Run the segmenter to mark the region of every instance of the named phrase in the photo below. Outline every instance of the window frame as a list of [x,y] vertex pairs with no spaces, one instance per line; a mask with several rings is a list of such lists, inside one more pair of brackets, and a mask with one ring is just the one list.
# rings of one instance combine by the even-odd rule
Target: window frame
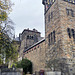
[[67,32],[70,39],[71,37],[71,32],[70,28],[67,28]]

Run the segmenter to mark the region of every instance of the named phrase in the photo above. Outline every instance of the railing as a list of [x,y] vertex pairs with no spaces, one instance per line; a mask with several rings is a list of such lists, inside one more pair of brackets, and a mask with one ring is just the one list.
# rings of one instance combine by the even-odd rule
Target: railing
[[0,68],[0,75],[22,75],[23,73],[23,69],[14,69],[10,68],[12,69],[4,68],[2,71]]

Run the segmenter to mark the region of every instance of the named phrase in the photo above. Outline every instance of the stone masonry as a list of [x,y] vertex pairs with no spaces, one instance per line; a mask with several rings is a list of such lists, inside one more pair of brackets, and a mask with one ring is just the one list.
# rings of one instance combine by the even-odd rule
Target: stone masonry
[[[57,71],[61,71],[62,73],[62,75],[75,75],[74,68],[75,70],[75,0],[42,0],[43,6],[44,4],[44,8],[45,14],[44,12],[45,20],[45,39],[43,39],[40,41],[39,42],[38,37],[40,37],[40,33],[39,32],[35,30],[31,31],[32,30],[27,30],[25,29],[20,36],[21,43],[20,52],[20,57],[22,56],[23,58],[27,58],[32,61],[33,65],[33,74],[36,71],[44,70],[48,68],[49,68],[48,63],[50,61],[54,60],[59,59],[59,63],[57,62],[55,62],[55,64],[59,64],[60,65],[53,70]],[[49,69],[52,70],[52,68]],[[32,38],[35,37],[34,39]],[[37,38],[36,36],[37,34]]]
[[31,30],[27,29],[24,29],[22,33],[21,33],[19,37],[20,39],[20,44],[19,57],[22,58],[23,58],[23,51],[32,45],[37,42],[41,39],[43,38],[40,36],[40,32],[39,32],[35,29]]
[[45,68],[45,39],[42,39],[42,40],[34,44],[30,47],[24,51],[24,58],[26,58],[30,60],[31,60],[31,61],[33,65],[33,72],[34,74],[36,70],[37,71],[44,70]]
[[[43,2],[45,9],[44,7],[45,11],[45,38],[46,42],[45,40],[46,48],[46,66],[48,62],[48,61],[54,59],[60,59],[58,58],[62,59],[65,58],[67,62],[65,63],[68,64],[70,67],[70,65],[74,67],[73,64],[75,64],[75,62],[70,64],[69,65],[69,61],[67,61],[67,59],[70,60],[70,59],[74,60],[75,58],[75,0],[69,0],[71,1],[67,0],[43,0]],[[70,71],[73,69],[71,69],[67,72],[66,70],[62,72],[66,75],[71,75],[71,74],[74,75],[75,73],[74,71],[70,73]]]

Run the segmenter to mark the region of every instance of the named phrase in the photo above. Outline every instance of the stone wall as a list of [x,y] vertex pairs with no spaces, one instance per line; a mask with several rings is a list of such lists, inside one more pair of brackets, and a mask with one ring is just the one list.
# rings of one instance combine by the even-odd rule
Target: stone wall
[[41,40],[43,41],[38,42],[33,45],[28,49],[24,52],[24,58],[28,58],[30,61],[31,59],[31,61],[33,65],[33,72],[34,74],[36,70],[37,71],[44,70],[45,66],[45,40]]
[[27,29],[24,29],[22,33],[20,35],[20,40],[21,38],[20,42],[21,40],[20,49],[19,56],[22,57],[23,57],[23,51],[35,43],[39,41],[38,38],[41,38],[40,32],[39,32],[35,29],[31,30]]
[[[68,2],[68,0],[52,0],[56,2],[51,3],[53,4],[51,5],[50,3],[50,7],[48,4],[47,6],[47,2],[49,4],[48,0],[47,1],[46,5],[45,2],[43,2],[43,3],[45,7],[45,34],[46,40],[45,38],[46,42],[45,41],[46,45],[46,65],[49,61],[50,60],[62,58],[67,58],[65,59],[72,58],[73,61],[75,58],[75,3],[70,2],[72,1]],[[67,65],[69,62],[66,62]],[[53,35],[54,30],[55,32]],[[73,63],[70,64],[73,65]],[[45,1],[46,0],[42,0],[44,1]],[[73,32],[74,29],[74,34]]]
[[[73,38],[73,35],[72,30],[73,28],[75,32],[75,29],[75,4],[69,3],[62,0],[61,0],[57,3],[59,4],[59,8],[60,18],[61,23],[62,37],[61,35],[62,43],[62,48],[65,53],[65,55],[69,54],[67,55],[71,58],[73,58],[73,53],[75,50],[75,46],[74,48],[75,44],[75,37]],[[71,39],[69,36],[67,30],[67,28],[70,28]],[[66,14],[68,14],[67,11],[69,8],[69,15]],[[72,12],[70,10],[74,11],[73,12],[74,17],[73,15],[72,17]],[[75,35],[75,34],[74,32],[74,37]]]
[[[59,10],[58,6],[59,8],[58,1],[59,0],[56,0],[53,4],[48,10],[47,12],[46,10],[45,17],[45,28],[46,26],[45,31],[46,35],[45,33],[46,41],[46,62],[50,60],[51,59],[57,58],[62,56],[63,55],[64,55],[62,50],[62,46],[60,45],[62,45],[62,41],[61,36],[62,35],[61,26],[60,17]],[[49,37],[48,37],[50,33],[50,35],[51,36],[51,33],[54,33],[52,32],[55,31],[55,42],[54,40],[53,42],[54,38],[53,34],[52,34],[52,37]],[[48,21],[49,14],[50,16],[52,12],[53,13],[53,17],[49,20],[51,21]],[[50,45],[49,42],[49,38],[50,38]]]

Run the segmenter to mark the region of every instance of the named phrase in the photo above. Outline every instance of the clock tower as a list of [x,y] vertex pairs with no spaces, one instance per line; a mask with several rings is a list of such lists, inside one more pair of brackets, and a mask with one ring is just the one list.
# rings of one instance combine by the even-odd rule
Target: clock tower
[[[46,65],[50,64],[48,63],[54,61],[55,63],[55,65],[57,64],[58,66],[57,67],[53,67],[55,71],[56,70],[59,70],[63,73],[61,74],[68,75],[75,75],[75,65],[74,67],[75,61],[75,0],[42,0],[43,6],[44,4],[44,8],[45,24],[45,34],[46,42],[45,40],[46,50]],[[55,61],[56,59],[56,61],[58,60],[60,61],[56,62]],[[51,66],[50,69],[51,71]],[[63,65],[60,65],[61,64]]]

